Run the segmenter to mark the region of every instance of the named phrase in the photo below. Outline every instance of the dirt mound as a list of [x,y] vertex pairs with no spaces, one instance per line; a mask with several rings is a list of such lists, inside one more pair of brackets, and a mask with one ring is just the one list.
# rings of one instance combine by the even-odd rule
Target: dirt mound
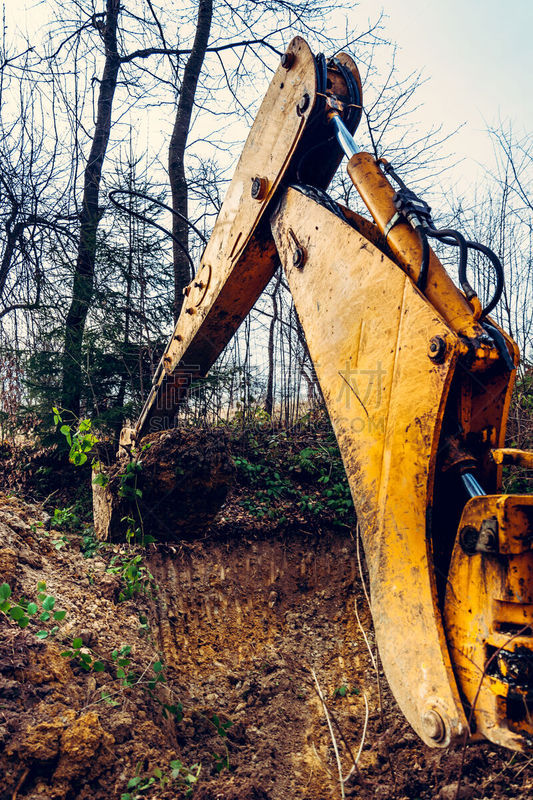
[[[460,748],[433,752],[421,744],[402,718],[380,674],[378,683],[365,638],[375,653],[370,617],[361,589],[354,541],[348,528],[305,530],[305,524],[279,526],[241,514],[231,528],[233,507],[228,504],[204,540],[150,546],[147,553],[135,547],[98,543],[87,534],[74,536],[54,529],[40,507],[0,496],[0,581],[10,585],[9,607],[19,607],[28,624],[20,628],[20,613],[0,612],[0,800],[89,800],[149,798],[160,800],[190,796],[204,800],[327,800],[341,797],[334,740],[339,751],[346,797],[454,800],[460,775],[459,797],[529,799],[533,788],[533,770],[526,755],[513,754],[488,744],[470,745],[463,754]],[[328,707],[333,735],[329,729],[319,691]]]
[[116,540],[123,539],[128,525],[137,525],[148,530],[151,537],[165,541],[180,540],[185,537],[196,537],[212,522],[225,500],[235,472],[231,456],[228,431],[222,428],[202,429],[177,428],[169,431],[153,433],[143,438],[133,461],[125,455],[103,473],[109,481],[105,486],[94,485],[95,507],[99,509],[95,524],[100,538]]

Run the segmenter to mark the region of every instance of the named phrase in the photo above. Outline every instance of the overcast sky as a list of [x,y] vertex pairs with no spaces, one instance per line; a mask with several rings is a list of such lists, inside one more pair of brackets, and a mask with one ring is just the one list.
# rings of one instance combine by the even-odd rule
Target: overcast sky
[[477,173],[476,162],[486,163],[491,161],[493,151],[485,129],[501,120],[512,119],[516,135],[533,129],[533,92],[531,84],[533,75],[533,0],[404,0],[394,0],[381,4],[371,0],[362,0],[352,14],[372,19],[382,6],[387,17],[386,24],[388,38],[399,45],[398,64],[404,74],[422,68],[428,81],[419,91],[418,98],[424,105],[420,121],[429,125],[442,121],[450,131],[465,122],[464,128],[447,146],[466,158],[463,168],[469,180]]
[[[481,173],[483,165],[491,166],[493,158],[491,141],[486,131],[492,125],[511,120],[517,137],[533,130],[533,93],[531,86],[533,67],[533,49],[531,42],[533,27],[533,0],[392,0],[382,4],[373,0],[360,0],[349,13],[351,26],[362,30],[367,20],[375,21],[382,6],[386,16],[384,36],[398,45],[398,65],[403,75],[422,69],[427,82],[419,88],[415,99],[424,106],[417,114],[420,129],[429,129],[442,122],[447,132],[463,125],[462,129],[453,139],[445,144],[445,149],[458,160],[464,158],[461,167],[453,173],[459,190],[464,191]],[[42,0],[4,0],[11,31],[17,24],[22,28],[34,29],[49,23],[48,4]],[[377,61],[386,54],[377,49]],[[181,0],[174,0],[177,9]]]

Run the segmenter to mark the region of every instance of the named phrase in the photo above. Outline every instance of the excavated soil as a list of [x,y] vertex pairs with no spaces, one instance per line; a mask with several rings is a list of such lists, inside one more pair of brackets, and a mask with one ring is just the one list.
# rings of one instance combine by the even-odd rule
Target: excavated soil
[[[238,497],[231,498],[213,527],[200,540],[151,547],[140,563],[138,591],[128,598],[127,568],[141,551],[121,545],[100,545],[53,529],[41,507],[0,495],[0,582],[10,583],[12,599],[38,600],[37,583],[46,582],[45,594],[55,598],[54,609],[67,612],[52,636],[53,620],[40,622],[35,615],[24,629],[0,612],[0,800],[45,800],[192,797],[203,800],[328,800],[342,797],[333,742],[338,747],[346,798],[375,798],[530,798],[533,791],[533,759],[485,743],[442,751],[426,749],[411,730],[396,707],[381,673],[377,679],[365,639],[375,654],[370,614],[362,591],[354,539],[348,527],[333,530],[296,524],[275,525],[245,516]],[[329,710],[333,737],[327,723],[319,689]],[[128,781],[138,776],[137,786],[128,789]],[[43,640],[36,636],[40,629],[49,633]],[[81,669],[83,653],[90,668]]]
[[235,471],[230,452],[229,434],[223,427],[210,429],[182,428],[146,435],[140,442],[140,457],[136,462],[140,469],[126,474],[126,466],[129,460],[123,450],[121,459],[114,462],[110,468],[101,467],[108,479],[107,487],[95,490],[105,495],[109,506],[105,514],[107,530],[98,532],[102,538],[122,541],[128,524],[123,521],[129,517],[141,520],[151,536],[165,541],[180,540],[186,537],[196,537],[199,530],[205,530],[214,519],[226,499]]

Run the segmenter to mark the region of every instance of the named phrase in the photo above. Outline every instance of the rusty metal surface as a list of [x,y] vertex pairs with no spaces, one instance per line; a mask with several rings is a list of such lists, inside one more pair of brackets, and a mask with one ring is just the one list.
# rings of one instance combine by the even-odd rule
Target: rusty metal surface
[[521,466],[528,469],[533,469],[533,453],[529,451],[525,451],[515,448],[500,448],[492,450],[491,454],[493,459],[496,464]]
[[[533,496],[496,495],[472,498],[465,507],[459,527],[459,536],[454,550],[448,578],[445,607],[445,621],[454,665],[461,690],[472,713],[472,727],[475,735],[485,737],[498,744],[525,751],[533,745],[532,698],[533,674]],[[495,534],[495,539],[476,548],[475,543],[486,528]]]
[[[387,678],[400,707],[421,738],[430,745],[445,746],[464,731],[465,719],[450,662],[436,596],[430,548],[426,535],[426,507],[431,506],[434,465],[443,410],[458,351],[457,337],[413,286],[406,274],[368,241],[340,219],[291,188],[273,220],[273,232],[345,464],[361,528],[370,575],[373,615],[379,647]],[[428,357],[428,341],[437,334],[446,341],[447,356],[439,365]],[[293,265],[296,240],[307,254],[303,269]]]
[[[240,158],[197,274],[189,286],[182,311],[163,359],[164,370],[160,372],[155,388],[137,423],[137,437],[150,431],[150,419],[156,417],[157,428],[172,427],[173,412],[190,378],[205,373],[242,321],[272,275],[276,257],[275,248],[270,240],[251,239],[261,218],[288,167],[314,107],[316,95],[316,78],[313,54],[303,39],[295,37],[286,51],[292,58],[290,69],[279,66],[262,103]],[[252,195],[253,181],[258,175],[263,182],[260,200]],[[305,94],[309,100],[304,112],[296,108]],[[176,370],[181,362],[185,362],[182,372],[186,379],[180,383],[180,369]]]

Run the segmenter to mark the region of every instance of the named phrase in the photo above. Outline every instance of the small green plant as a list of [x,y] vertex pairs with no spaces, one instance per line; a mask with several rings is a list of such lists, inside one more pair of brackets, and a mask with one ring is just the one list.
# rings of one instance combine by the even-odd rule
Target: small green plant
[[161,789],[171,784],[175,787],[181,787],[185,789],[185,797],[191,797],[194,785],[198,782],[202,764],[194,764],[190,768],[184,765],[181,761],[176,759],[169,762],[169,771],[164,771],[159,768],[154,769],[150,775],[141,775],[142,762],[138,762],[135,776],[128,781],[127,787],[128,791],[121,794],[121,800],[138,800],[146,796],[152,787],[158,785]]
[[229,718],[226,722],[221,722],[219,716],[215,714],[211,718],[211,722],[215,727],[218,733],[221,738],[226,738],[228,729],[234,724]]
[[138,477],[142,470],[142,462],[136,458],[127,463],[125,469],[120,478],[120,484],[118,492],[120,497],[134,500],[142,498],[142,492],[137,486]]
[[230,770],[229,754],[221,755],[216,753],[212,753],[215,763],[215,768],[218,774],[219,773],[226,769]]
[[50,522],[51,527],[57,528],[66,527],[71,528],[79,526],[79,517],[73,512],[72,507],[66,507],[64,508],[55,508],[53,516]]
[[224,723],[216,713],[210,719],[211,724],[215,727],[217,733],[221,739],[226,753],[223,755],[216,753],[212,753],[215,763],[215,770],[219,773],[224,769],[230,769],[229,751],[227,744],[225,741],[229,729],[233,724],[232,720],[227,719]]
[[[17,623],[22,630],[30,624],[31,618],[38,616],[39,622],[61,622],[67,614],[66,610],[54,610],[56,599],[46,593],[46,585],[44,581],[37,584],[37,594],[34,602],[22,597],[13,603],[12,598],[12,592],[8,583],[3,583],[0,587],[0,611]],[[59,629],[58,625],[54,625],[49,629],[38,630],[35,634],[40,640],[55,636]]]
[[360,690],[356,687],[352,687],[350,690],[347,685],[342,685],[336,688],[333,693],[333,697],[345,697],[349,695],[351,696],[356,695],[356,696],[360,695]]
[[109,705],[113,707],[119,706],[120,702],[114,698],[110,692],[106,690],[101,690],[101,699]]
[[171,704],[164,702],[157,696],[156,690],[158,685],[162,683],[166,683],[166,678],[164,673],[165,665],[160,661],[155,661],[152,665],[154,676],[149,679],[147,684],[146,689],[152,700],[160,706],[162,711],[162,715],[166,718],[173,716],[177,722],[181,721],[183,717],[183,707],[181,703]]
[[71,649],[61,652],[61,656],[77,662],[82,669],[87,672],[91,671],[98,672],[103,672],[105,669],[105,664],[101,661],[95,658],[91,650],[83,646],[83,641],[81,637],[76,637],[72,640]]
[[104,542],[102,542],[95,538],[93,527],[87,527],[82,536],[81,551],[85,559],[92,559],[98,551],[106,546]]
[[143,564],[142,555],[138,553],[133,555],[121,553],[112,557],[106,572],[119,575],[123,583],[123,587],[119,594],[119,601],[121,602],[132,598],[137,594],[142,594],[151,595],[156,588],[155,579],[147,567]]
[[150,628],[149,621],[146,615],[140,612],[139,617],[139,631],[140,635],[146,636],[150,634]]
[[90,419],[85,419],[79,420],[77,427],[68,425],[64,423],[60,412],[56,407],[52,407],[55,425],[60,425],[60,431],[65,437],[70,448],[69,453],[69,459],[74,465],[79,466],[83,465],[88,459],[88,455],[94,446],[99,440],[91,431],[92,424]]
[[129,657],[131,653],[131,646],[126,645],[119,649],[115,649],[112,653],[112,658],[116,665],[116,676],[120,681],[122,686],[127,687],[132,685],[138,681],[138,676],[132,671],[130,671],[131,660]]
[[348,693],[348,688],[345,684],[341,686],[336,688],[333,693],[333,696],[345,697]]

